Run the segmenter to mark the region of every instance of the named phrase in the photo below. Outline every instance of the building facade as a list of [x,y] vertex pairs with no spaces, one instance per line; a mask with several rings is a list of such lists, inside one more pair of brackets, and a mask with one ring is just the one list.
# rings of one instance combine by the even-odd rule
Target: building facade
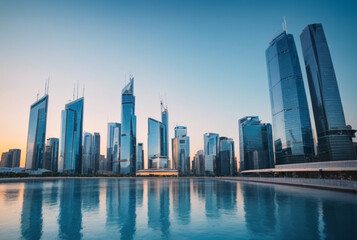
[[100,154],[100,133],[98,133],[94,132],[93,137],[93,141],[92,164],[92,173],[96,174],[98,170],[99,170]]
[[93,154],[93,136],[91,133],[85,132],[83,138],[82,158],[82,174],[92,174],[93,172],[93,166],[92,162]]
[[190,173],[190,140],[188,136],[187,135],[187,128],[183,126],[176,126],[175,129],[175,137],[172,141],[172,168],[178,170],[179,174],[182,175],[189,175]]
[[168,158],[165,154],[165,144],[164,146],[166,135],[166,126],[160,122],[154,119],[150,118],[148,120],[148,168],[153,169],[166,168],[170,168]]
[[27,142],[26,158],[25,169],[30,170],[36,170],[42,168],[45,148],[46,127],[47,121],[47,116],[48,100],[49,98],[47,94],[33,104],[31,106],[29,121],[28,135]]
[[62,111],[61,143],[60,144],[60,155],[58,169],[59,172],[64,172],[70,174],[77,174],[81,173],[82,167],[82,149],[83,127],[83,115],[84,99],[83,97],[69,103],[65,105],[65,110]]
[[140,170],[144,169],[144,156],[143,143],[138,143],[137,149],[137,153],[136,157],[137,155],[136,166],[136,170]]
[[165,126],[166,130],[165,131],[165,135],[162,142],[163,148],[162,155],[168,157],[169,159],[169,114],[167,106],[165,107],[161,101],[161,123]]
[[315,122],[318,144],[318,157],[319,161],[330,161],[349,160],[356,159],[353,147],[352,137],[354,137],[355,131],[347,128],[339,90],[335,73],[329,49],[323,28],[321,24],[309,24],[302,32],[300,36],[301,43],[309,86]]
[[303,80],[293,35],[287,34],[285,31],[271,41],[266,53],[266,57],[269,83],[269,87],[273,125],[273,136],[275,148],[275,152],[276,164],[304,163],[313,161],[314,157],[314,147],[309,112]]
[[225,137],[220,137],[219,140],[219,156],[217,159],[216,170],[216,175],[221,176],[232,176],[236,171],[235,162],[235,158],[234,143],[233,139]]
[[203,176],[205,173],[204,153],[203,150],[198,150],[194,157],[194,166],[195,166],[193,174],[197,176]]
[[45,149],[45,154],[43,168],[49,170],[53,172],[57,172],[58,170],[58,164],[59,144],[59,139],[57,138],[49,138],[48,140],[47,138],[47,143]]
[[113,171],[113,173],[120,173],[120,162],[119,164],[120,156],[120,152],[121,128],[121,124],[119,123],[108,123],[107,136],[107,165],[106,170],[111,171]]
[[20,149],[9,149],[9,151],[7,152],[2,153],[1,159],[0,166],[1,167],[11,168],[20,167],[21,151]]
[[204,153],[205,171],[205,175],[215,175],[216,173],[216,161],[218,156],[219,150],[219,135],[215,133],[205,133],[204,136]]
[[122,117],[120,149],[120,170],[119,170],[121,174],[134,174],[136,171],[135,166],[136,168],[136,122],[135,107],[134,84],[134,78],[130,75],[130,80],[128,84],[123,88],[122,93]]
[[257,169],[274,168],[274,158],[272,134],[272,128],[270,124],[261,123],[258,116],[248,116],[243,118],[238,121],[239,129],[239,140],[240,162],[240,170],[250,170]]

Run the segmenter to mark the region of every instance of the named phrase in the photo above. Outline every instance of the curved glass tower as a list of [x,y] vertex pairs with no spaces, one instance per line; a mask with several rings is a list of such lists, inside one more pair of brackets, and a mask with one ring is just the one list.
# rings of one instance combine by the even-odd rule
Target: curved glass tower
[[190,139],[187,135],[187,128],[183,126],[176,126],[175,129],[175,137],[172,141],[172,168],[178,170],[179,174],[182,175],[189,175],[190,173]]
[[115,173],[119,173],[120,166],[119,162],[120,158],[120,149],[121,129],[121,124],[119,123],[108,123],[107,142],[107,163],[106,170],[111,171]]
[[29,170],[35,170],[39,168],[43,168],[43,161],[45,149],[45,139],[46,131],[47,115],[48,99],[48,95],[46,95],[40,99],[33,104],[31,106],[29,121],[28,135],[27,142],[26,161],[25,168]]
[[319,161],[326,161],[349,160],[356,158],[353,147],[352,137],[354,137],[355,130],[347,129],[342,105],[338,86],[333,65],[324,31],[321,24],[310,24],[302,32],[300,36],[306,70],[310,91],[312,105],[314,112],[314,116],[318,141],[318,157]]
[[123,88],[122,93],[122,120],[120,156],[120,174],[134,174],[136,171],[136,123],[135,106],[134,85],[134,78],[131,76],[128,84]]
[[217,167],[216,165],[217,171],[217,175],[220,176],[232,176],[234,172],[235,168],[234,163],[235,156],[234,149],[234,143],[233,139],[225,137],[219,137],[219,156],[217,159]]
[[215,133],[205,133],[204,136],[204,152],[205,170],[205,174],[208,175],[215,175],[216,173],[216,160],[218,156],[219,152],[219,135]]
[[276,164],[302,163],[314,161],[314,149],[312,133],[309,112],[303,80],[293,35],[285,33],[285,31],[270,42],[270,45],[266,51],[266,56],[269,84],[273,125],[273,136],[275,148]]
[[168,168],[169,168],[169,164],[167,156],[164,155],[164,146],[166,134],[166,126],[162,123],[154,119],[150,118],[148,118],[148,160],[149,168],[155,169]]
[[84,98],[82,97],[65,105],[65,110],[62,111],[62,121],[60,151],[60,156],[58,170],[60,172],[65,172],[71,174],[77,174],[81,173],[82,167],[82,149],[83,127],[83,112]]

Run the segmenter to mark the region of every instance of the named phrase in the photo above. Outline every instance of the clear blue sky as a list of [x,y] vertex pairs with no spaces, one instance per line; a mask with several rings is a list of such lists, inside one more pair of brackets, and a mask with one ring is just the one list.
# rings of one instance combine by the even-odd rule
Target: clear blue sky
[[145,151],[147,144],[147,117],[160,118],[160,97],[167,100],[170,116],[170,139],[176,124],[187,126],[191,141],[191,156],[203,146],[203,133],[210,131],[234,138],[238,156],[238,119],[247,115],[259,115],[264,122],[271,122],[270,104],[265,56],[265,51],[274,35],[282,31],[281,25],[282,17],[286,16],[288,32],[294,35],[300,57],[308,99],[309,95],[300,45],[299,34],[306,25],[312,23],[322,23],[327,37],[339,85],[347,123],[357,128],[356,96],[357,87],[357,1],[206,1],[15,1],[1,1],[0,2],[0,113],[0,153],[10,148],[22,148],[22,160],[25,156],[29,109],[39,89],[43,95],[45,78],[51,75],[47,138],[60,136],[60,112],[73,94],[73,85],[78,81],[85,86],[84,131],[100,132],[102,137],[101,153],[105,154],[107,121],[121,121],[121,103],[120,94],[130,72],[135,76],[136,113],[138,120],[138,142],[143,142]]

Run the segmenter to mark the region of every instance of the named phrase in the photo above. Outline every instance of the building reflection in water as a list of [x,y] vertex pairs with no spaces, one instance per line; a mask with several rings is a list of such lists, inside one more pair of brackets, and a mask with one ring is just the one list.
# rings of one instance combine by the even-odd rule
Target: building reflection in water
[[176,217],[177,215],[179,220],[180,224],[188,224],[190,223],[191,203],[191,198],[190,194],[191,188],[190,180],[188,179],[181,179],[183,180],[179,180],[171,181],[172,196],[172,200],[175,213]]
[[236,183],[225,181],[221,181],[219,185],[217,185],[217,191],[215,195],[216,195],[217,201],[217,206],[218,210],[225,210],[225,213],[235,214],[237,195],[237,191]]
[[81,189],[82,185],[81,180],[64,180],[62,185],[62,189],[60,192],[60,207],[58,220],[59,228],[59,238],[64,239],[81,239],[82,237],[81,228],[82,230],[82,211],[81,200],[82,198],[81,193]]
[[100,182],[98,180],[86,179],[85,180],[81,180],[81,192],[82,208],[83,212],[87,212],[96,211],[99,209],[99,194],[100,194],[99,190],[99,186]]
[[170,213],[170,198],[169,200],[170,194],[170,180],[160,179],[162,180],[152,180],[148,181],[148,226],[155,230],[161,229],[161,237],[166,239],[170,237],[170,221],[169,217]]
[[9,186],[8,185],[5,191],[5,201],[9,202],[13,202],[18,201],[19,197],[20,189],[18,188],[12,188]]
[[204,190],[205,196],[205,203],[206,217],[209,218],[218,218],[221,216],[220,215],[217,202],[217,194],[216,196],[217,190],[217,181],[208,181],[203,183]]
[[27,182],[24,184],[23,203],[21,218],[21,234],[24,239],[40,239],[42,235],[42,227],[43,223],[42,212],[42,205],[43,183],[41,182]]

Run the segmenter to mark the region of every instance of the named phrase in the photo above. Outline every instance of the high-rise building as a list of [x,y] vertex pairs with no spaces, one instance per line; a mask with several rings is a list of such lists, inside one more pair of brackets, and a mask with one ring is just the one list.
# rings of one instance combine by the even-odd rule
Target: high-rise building
[[0,167],[5,167],[10,168],[19,167],[20,165],[21,150],[19,149],[9,149],[9,151],[7,152],[2,153],[0,165]]
[[120,162],[119,164],[120,158],[120,152],[121,128],[121,124],[119,123],[108,123],[107,138],[107,169],[105,170],[112,171],[115,173],[119,173],[120,171]]
[[136,170],[140,170],[144,169],[144,156],[143,143],[138,143],[137,149],[137,153],[136,157],[137,155],[136,166]]
[[95,132],[94,131],[93,138],[93,146],[92,159],[92,163],[91,165],[93,170],[92,171],[93,173],[97,173],[98,169],[99,171],[100,151],[100,134]]
[[27,142],[26,159],[25,168],[29,170],[35,170],[43,167],[43,160],[45,148],[46,125],[47,121],[47,115],[48,101],[49,97],[47,94],[33,104],[31,106],[29,121],[28,135]]
[[84,99],[83,97],[69,103],[65,105],[65,110],[62,111],[61,143],[60,144],[60,155],[58,169],[59,172],[65,172],[70,174],[81,173],[82,167],[82,148],[83,126],[83,111]]
[[216,160],[218,156],[219,152],[219,135],[215,133],[205,133],[204,136],[204,154],[205,170],[205,174],[208,175],[215,175],[216,173]]
[[239,129],[239,139],[240,161],[240,170],[250,170],[257,169],[274,168],[274,156],[272,138],[272,129],[270,124],[261,123],[258,116],[248,116],[243,118],[238,121]]
[[162,155],[168,157],[169,159],[169,124],[168,117],[169,114],[167,106],[165,107],[161,100],[161,122],[165,127],[166,128],[165,135],[163,139],[163,144],[162,142],[163,148]]
[[269,83],[269,87],[273,125],[273,134],[275,149],[276,164],[302,163],[314,161],[314,147],[309,112],[303,80],[293,35],[289,34],[285,31],[271,41],[266,53],[266,57]]
[[204,154],[203,150],[198,150],[194,157],[194,162],[195,170],[193,174],[198,175],[196,176],[201,176],[205,174],[205,167],[204,158]]
[[150,118],[148,120],[148,167],[151,168],[155,169],[164,168],[170,168],[167,156],[163,155],[165,154],[165,148],[164,144],[166,136],[166,126],[160,122],[154,119]]
[[53,172],[57,172],[58,170],[58,163],[59,143],[59,139],[57,138],[49,138],[48,140],[47,138],[47,143],[45,149],[45,154],[43,166],[44,169],[50,170]]
[[223,176],[232,176],[236,169],[234,165],[235,161],[234,160],[235,158],[234,143],[233,139],[225,137],[219,137],[219,156],[217,159],[216,170],[216,175]]
[[318,144],[318,157],[319,161],[332,161],[356,159],[353,147],[352,139],[356,131],[346,127],[345,118],[336,77],[329,49],[323,28],[321,24],[309,24],[302,32],[300,36],[306,70],[310,91],[311,99],[314,115]]
[[134,174],[136,171],[135,166],[136,168],[136,122],[135,107],[134,84],[134,78],[130,75],[130,82],[123,88],[122,93],[122,123],[120,147],[120,174]]
[[188,136],[187,135],[187,128],[183,126],[176,126],[175,129],[175,137],[172,141],[172,168],[178,170],[179,174],[182,175],[189,175],[190,173],[190,140]]
[[93,136],[91,133],[85,132],[83,138],[82,158],[82,174],[92,174],[93,172],[93,168],[94,168],[92,159],[93,157]]

